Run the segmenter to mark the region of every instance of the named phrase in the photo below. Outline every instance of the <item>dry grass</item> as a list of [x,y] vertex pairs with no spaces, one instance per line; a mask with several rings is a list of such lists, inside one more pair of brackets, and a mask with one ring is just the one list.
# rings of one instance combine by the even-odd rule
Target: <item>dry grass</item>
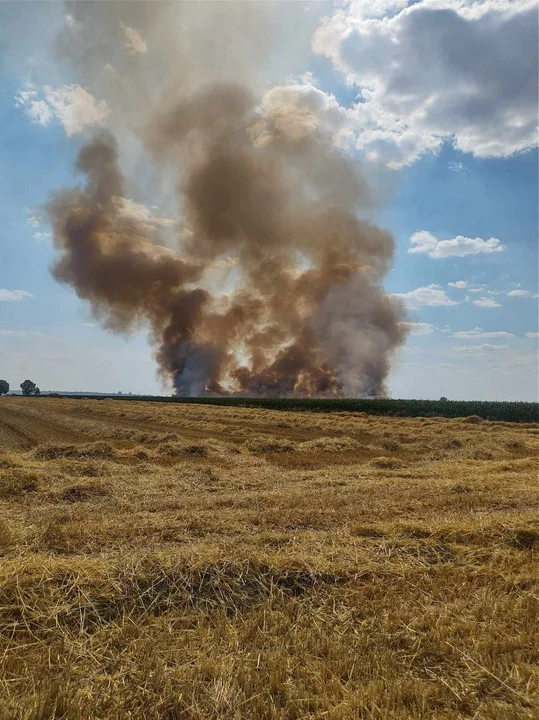
[[407,719],[500,718],[514,720],[537,718],[539,641],[536,621],[539,593],[536,562],[539,543],[537,468],[538,427],[462,420],[375,418],[347,413],[328,415],[186,405],[6,398],[0,399],[0,716],[1,720],[163,719]]

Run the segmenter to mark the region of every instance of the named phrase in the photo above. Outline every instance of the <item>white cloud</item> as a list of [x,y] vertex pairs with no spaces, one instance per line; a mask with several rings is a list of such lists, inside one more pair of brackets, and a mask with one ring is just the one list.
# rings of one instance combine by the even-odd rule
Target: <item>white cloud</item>
[[[432,258],[438,259],[450,257],[462,257],[499,252],[505,249],[498,239],[492,237],[488,240],[458,236],[450,240],[440,240],[427,231],[423,230],[415,233],[410,237],[409,244],[408,253],[422,253],[427,254]],[[465,287],[465,285],[453,285],[456,287]]]
[[468,284],[466,281],[458,281],[454,282],[449,282],[448,285],[450,287],[461,289],[467,288]]
[[79,133],[87,126],[101,126],[110,112],[109,107],[105,101],[98,101],[80,85],[70,85],[57,89],[45,87],[46,99],[63,125],[67,135]]
[[489,289],[488,286],[484,285],[476,285],[478,286],[468,288],[468,291],[472,293],[481,293],[485,295],[496,295],[500,292]]
[[28,222],[31,226],[37,228],[42,224],[43,217],[35,210],[27,209],[28,217]]
[[42,231],[38,231],[33,234],[34,239],[35,239],[40,242],[42,242],[47,240],[51,238],[52,236],[50,232]]
[[515,334],[504,331],[483,331],[480,327],[476,327],[470,330],[464,331],[458,331],[453,333],[452,337],[459,338],[473,339],[493,338],[500,337],[509,338],[513,338]]
[[470,172],[468,168],[460,162],[456,162],[452,161],[454,162],[449,162],[448,165],[449,169],[453,172],[460,173],[466,175]]
[[515,289],[507,293],[508,297],[523,297],[531,295],[529,291],[521,289]]
[[34,298],[33,294],[27,291],[23,290],[15,290],[1,289],[0,287],[0,301],[10,302],[22,300],[26,298]]
[[455,306],[457,303],[451,300],[440,286],[435,284],[431,284],[426,287],[420,287],[406,293],[393,293],[393,296],[402,300],[409,308],[414,309],[424,306],[438,307],[443,306]]
[[35,85],[27,84],[16,96],[16,106],[24,109],[26,113],[33,122],[44,126],[49,124],[55,117],[61,121],[68,136],[81,132],[86,126],[101,126],[106,118],[110,113],[110,109],[106,101],[97,101],[87,90],[76,84],[55,88],[48,86],[38,89]]
[[365,18],[375,18],[384,16],[391,12],[399,11],[408,5],[408,0],[354,0],[354,9],[358,16]]
[[51,232],[42,229],[44,224],[44,219],[38,210],[26,208],[26,210],[28,217],[27,221],[30,226],[35,229],[33,233],[33,238],[39,242],[46,241],[52,237]]
[[24,86],[15,97],[15,106],[24,108],[27,115],[34,123],[44,126],[48,124],[53,119],[53,111],[44,99],[38,99],[38,91],[35,85],[29,83]]
[[525,335],[526,337],[531,338],[535,338],[539,337],[539,332],[526,332]]
[[427,323],[417,322],[402,322],[400,323],[404,328],[408,329],[410,336],[422,336],[429,335],[434,332],[435,326],[431,324]]
[[363,1],[344,5],[338,4],[332,16],[325,19],[313,38],[313,51],[329,58],[344,75],[347,83],[357,86],[362,99],[349,110],[356,127],[356,144],[370,157],[381,160],[394,168],[409,164],[426,152],[438,150],[444,141],[450,141],[459,150],[481,157],[505,157],[537,145],[537,15],[536,0],[424,0],[412,4],[399,0]]
[[453,347],[453,351],[459,353],[468,353],[475,354],[500,351],[501,350],[507,350],[511,346],[504,344],[492,344],[484,343],[484,344]]
[[491,298],[487,297],[481,297],[476,300],[471,301],[477,306],[484,308],[495,308],[502,306],[497,302]]
[[29,105],[27,111],[28,115],[33,122],[40,125],[45,126],[52,120],[53,114],[51,109],[45,101],[41,100],[32,100]]
[[121,28],[125,37],[125,45],[131,52],[139,54],[146,54],[148,49],[146,41],[143,39],[139,30],[135,28],[127,26],[121,23]]
[[353,141],[353,131],[347,110],[339,104],[334,96],[318,88],[315,80],[311,73],[307,73],[299,78],[292,78],[289,85],[274,87],[265,94],[262,104],[262,119],[252,127],[252,134],[255,144],[262,146],[268,143],[277,133],[293,141],[297,141],[316,132],[324,134],[334,144],[342,147]]

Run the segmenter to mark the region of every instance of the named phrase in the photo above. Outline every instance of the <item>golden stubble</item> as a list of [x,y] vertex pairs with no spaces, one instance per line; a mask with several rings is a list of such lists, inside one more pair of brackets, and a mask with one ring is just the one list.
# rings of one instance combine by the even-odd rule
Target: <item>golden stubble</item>
[[461,420],[384,418],[347,413],[330,414],[136,402],[3,398],[0,402],[0,690],[3,718],[414,718],[534,718],[537,693],[537,475],[538,426]]

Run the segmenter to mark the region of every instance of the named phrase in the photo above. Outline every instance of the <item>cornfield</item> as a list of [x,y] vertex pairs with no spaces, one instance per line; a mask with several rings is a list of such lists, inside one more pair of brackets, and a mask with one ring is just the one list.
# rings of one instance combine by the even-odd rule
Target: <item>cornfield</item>
[[72,394],[68,396],[86,399],[112,397],[116,399],[158,402],[173,402],[205,404],[246,408],[260,408],[272,410],[320,412],[363,412],[373,415],[400,417],[433,417],[456,418],[475,416],[485,420],[527,423],[539,421],[539,403],[535,402],[467,401],[399,399],[384,398],[372,399],[340,398],[264,398],[242,397],[196,397],[124,395],[120,396]]

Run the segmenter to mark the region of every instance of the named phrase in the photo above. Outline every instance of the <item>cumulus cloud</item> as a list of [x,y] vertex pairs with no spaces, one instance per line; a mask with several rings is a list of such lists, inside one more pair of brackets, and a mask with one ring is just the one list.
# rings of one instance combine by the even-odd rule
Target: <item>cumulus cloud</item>
[[[458,236],[450,240],[440,240],[427,231],[423,230],[415,233],[409,238],[409,244],[408,253],[415,254],[426,254],[435,259],[439,259],[451,257],[459,257],[472,256],[482,254],[489,254],[502,251],[506,248],[501,244],[499,239],[492,237],[487,240]],[[448,284],[457,287],[466,287],[466,285],[452,284]],[[457,281],[461,283],[464,281]]]
[[334,96],[320,89],[311,73],[305,73],[304,75],[291,81],[288,85],[274,87],[265,94],[262,104],[263,120],[252,129],[253,139],[259,145],[264,145],[275,135],[275,131],[294,142],[314,132],[324,134],[328,140],[341,147],[349,145],[353,137],[353,130],[347,110],[340,105]]
[[509,338],[513,338],[515,334],[504,331],[484,331],[482,328],[476,327],[474,329],[463,331],[456,331],[452,336],[456,338],[475,339],[495,338],[500,337]]
[[457,149],[482,157],[505,157],[537,145],[537,0],[421,0],[412,4],[401,0],[362,0],[336,9],[331,17],[325,19],[313,38],[313,51],[329,58],[344,75],[347,83],[357,85],[361,97],[351,110],[357,129],[356,144],[371,157],[382,160],[392,167],[400,167],[414,161],[427,151],[437,151],[444,141],[451,141]]
[[407,329],[409,335],[414,336],[423,336],[432,334],[436,328],[433,324],[426,323],[420,322],[402,322],[401,325]]
[[472,301],[476,306],[484,308],[497,308],[502,306],[497,302],[493,299],[488,297],[481,297]]
[[526,337],[531,338],[535,338],[539,337],[539,332],[526,332],[525,335]]
[[457,303],[450,299],[445,292],[438,284],[431,284],[425,287],[420,287],[406,293],[394,293],[393,296],[401,300],[411,309],[415,309],[424,306],[438,307],[443,306],[455,306]]
[[508,297],[522,297],[529,296],[532,294],[528,291],[523,289],[515,289],[513,290],[512,290],[507,293]]
[[125,44],[129,51],[138,54],[145,54],[148,50],[146,41],[143,39],[139,30],[135,28],[127,26],[121,23],[121,28],[123,32],[125,40]]
[[354,10],[357,15],[363,18],[373,18],[382,17],[392,12],[399,11],[407,6],[409,0],[354,0]]
[[16,106],[23,108],[30,119],[35,123],[43,126],[48,125],[55,117],[61,122],[68,136],[82,132],[87,126],[101,126],[110,113],[110,109],[106,101],[97,101],[89,92],[79,85],[73,84],[55,88],[48,86],[38,87],[32,84],[26,84],[15,97]]
[[15,97],[15,105],[24,109],[31,121],[37,124],[46,125],[53,119],[53,111],[46,101],[38,97],[38,91],[35,85],[28,83],[19,91]]
[[454,282],[449,282],[448,285],[450,287],[461,289],[467,288],[468,284],[466,281],[458,281]]
[[33,294],[27,291],[23,290],[12,290],[4,289],[0,288],[0,301],[5,302],[19,301],[28,298],[32,298],[35,296]]

